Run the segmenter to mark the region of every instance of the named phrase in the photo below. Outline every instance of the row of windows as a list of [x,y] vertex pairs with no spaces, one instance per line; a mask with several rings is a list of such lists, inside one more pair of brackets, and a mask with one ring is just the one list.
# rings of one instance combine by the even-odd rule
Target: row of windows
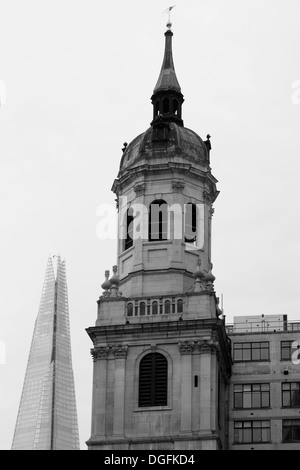
[[127,317],[135,316],[154,315],[160,314],[183,313],[183,300],[178,298],[177,303],[174,298],[172,301],[168,300],[157,302],[159,301],[153,301],[152,304],[149,298],[146,303],[141,301],[139,304],[137,300],[134,304],[130,302],[127,306]]
[[[239,384],[234,386],[234,409],[268,408],[271,406],[270,401],[270,384]],[[300,382],[281,383],[282,395],[282,407],[287,408],[300,408]]]
[[[168,219],[169,221],[168,204],[163,200],[156,200],[150,204],[150,207],[148,219],[148,239],[150,242],[155,241],[164,241],[168,240]],[[197,206],[192,203],[187,203],[185,209],[185,221],[184,238],[186,243],[195,243],[197,230]],[[130,249],[133,245],[133,238],[134,222],[133,209],[129,207],[126,217],[126,238],[124,242],[124,250]]]
[[[234,423],[234,444],[244,444],[267,443],[271,443],[271,426],[270,421],[238,421]],[[300,419],[293,420],[282,420],[282,441],[285,443],[296,443],[300,442]]]
[[[266,361],[270,361],[270,349],[269,342],[247,342],[243,343],[233,343],[233,358],[234,362]],[[291,340],[287,341],[281,341],[281,360],[292,360],[292,354],[298,349],[300,354],[299,346],[295,346],[295,341]]]
[[[139,407],[160,406],[167,406],[168,373],[168,363],[166,357],[159,353],[149,353],[141,360],[139,368]],[[265,408],[270,408],[270,383],[263,383],[261,384],[238,384],[234,385],[234,409],[240,409]],[[300,407],[300,382],[286,382],[281,384],[282,388],[282,407],[290,408]],[[198,375],[193,385],[198,387]]]

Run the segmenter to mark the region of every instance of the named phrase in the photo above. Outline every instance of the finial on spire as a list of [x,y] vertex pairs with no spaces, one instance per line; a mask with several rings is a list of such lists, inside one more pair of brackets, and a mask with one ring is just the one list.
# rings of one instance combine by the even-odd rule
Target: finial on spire
[[172,5],[174,6],[171,6],[164,11],[163,14],[168,14],[168,21],[166,27],[167,25],[168,30],[171,30],[172,26],[171,17],[171,12],[173,8],[175,8],[176,5]]

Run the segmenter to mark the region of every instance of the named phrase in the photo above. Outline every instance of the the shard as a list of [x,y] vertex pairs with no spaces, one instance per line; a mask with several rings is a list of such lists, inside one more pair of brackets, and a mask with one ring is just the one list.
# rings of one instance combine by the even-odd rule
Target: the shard
[[67,284],[65,261],[59,257],[55,257],[55,270],[53,264],[53,258],[49,257],[38,314],[35,325],[28,362],[17,419],[13,440],[12,450],[79,450],[79,439],[75,393],[74,380],[72,365]]

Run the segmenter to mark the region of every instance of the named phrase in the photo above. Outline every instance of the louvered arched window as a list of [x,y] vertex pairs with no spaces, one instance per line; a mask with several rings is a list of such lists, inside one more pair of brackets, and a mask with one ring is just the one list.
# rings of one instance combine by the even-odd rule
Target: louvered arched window
[[197,227],[197,207],[196,205],[192,203],[188,203],[186,206],[185,211],[185,242],[188,243],[195,243],[196,241]]
[[149,217],[149,241],[162,241],[168,239],[168,206],[165,200],[155,200],[150,204]]
[[165,406],[167,405],[168,387],[168,362],[165,356],[159,353],[150,353],[142,358],[139,368],[139,407],[146,407]]
[[133,246],[133,225],[134,221],[133,212],[133,208],[129,208],[127,211],[126,216],[126,238],[124,242],[124,249],[125,251]]

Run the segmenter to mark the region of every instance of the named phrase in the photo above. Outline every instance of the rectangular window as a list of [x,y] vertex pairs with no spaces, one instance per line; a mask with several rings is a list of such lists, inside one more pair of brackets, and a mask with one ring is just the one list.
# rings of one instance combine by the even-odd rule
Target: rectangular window
[[294,340],[290,341],[281,341],[281,360],[283,360],[290,361],[292,357],[292,345],[294,342]]
[[270,408],[270,384],[242,384],[240,385],[234,385],[234,409],[242,409],[263,408]]
[[292,382],[288,383],[282,383],[282,407],[293,408],[300,408],[300,382]]
[[284,443],[299,443],[300,441],[300,419],[297,419],[293,420],[283,420],[282,425],[282,439]]
[[262,443],[266,443],[270,442],[271,438],[270,421],[242,421],[234,423],[234,444],[247,444]]
[[234,362],[239,362],[262,361],[269,361],[269,342],[256,342],[254,343],[237,343],[233,344],[233,356]]

